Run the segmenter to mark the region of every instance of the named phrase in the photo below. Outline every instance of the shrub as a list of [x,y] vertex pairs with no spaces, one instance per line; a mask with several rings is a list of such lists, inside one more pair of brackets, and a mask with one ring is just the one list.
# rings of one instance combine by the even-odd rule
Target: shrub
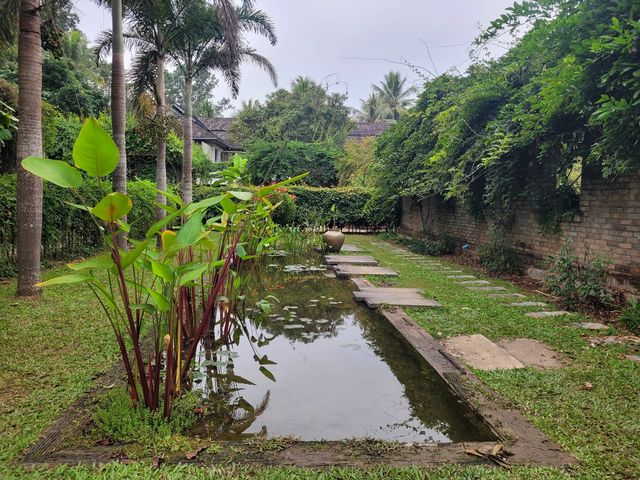
[[627,307],[623,312],[619,318],[619,321],[627,328],[632,331],[636,332],[640,332],[640,300],[636,298],[628,300]]
[[516,249],[509,245],[505,231],[501,228],[495,227],[490,232],[490,240],[479,248],[479,260],[482,266],[493,272],[504,274],[521,274],[524,269],[524,263],[521,256]]
[[570,307],[580,303],[590,304],[599,306],[611,303],[611,297],[606,288],[606,267],[608,262],[602,257],[597,256],[590,260],[588,250],[585,256],[584,264],[578,264],[577,258],[573,251],[571,241],[567,239],[564,243],[556,257],[551,259],[551,267],[545,281],[545,285],[552,294],[558,296],[566,306]]
[[[332,223],[332,219],[335,214],[336,225],[340,227],[349,225],[356,226],[366,226],[370,225],[365,213],[365,206],[371,195],[370,190],[355,188],[323,188],[296,186],[289,188],[289,192],[296,197],[295,224],[302,226],[326,225]],[[332,213],[332,208],[335,204],[335,213]]]
[[337,183],[335,164],[342,152],[332,143],[308,143],[297,141],[275,142],[260,141],[254,142],[248,153],[248,170],[254,184],[266,184],[284,180],[308,172],[310,173],[303,181],[309,185],[316,186],[331,186]]
[[418,254],[435,256],[449,254],[455,252],[455,244],[452,238],[445,234],[432,235],[421,238],[416,238],[396,233],[386,232],[378,235],[384,240],[396,242],[406,247],[413,252]]
[[201,401],[195,392],[189,392],[179,397],[174,401],[172,414],[169,420],[163,418],[161,409],[155,412],[142,407],[133,408],[128,391],[123,388],[116,388],[104,395],[100,400],[93,418],[100,432],[113,441],[126,443],[131,442],[142,442],[150,444],[157,440],[183,431],[193,425],[197,419],[196,410],[201,405]]
[[283,226],[293,225],[295,221],[296,209],[295,196],[292,195],[284,191],[275,191],[268,197],[270,202],[275,205],[279,203],[280,205],[273,211],[272,218],[276,224]]

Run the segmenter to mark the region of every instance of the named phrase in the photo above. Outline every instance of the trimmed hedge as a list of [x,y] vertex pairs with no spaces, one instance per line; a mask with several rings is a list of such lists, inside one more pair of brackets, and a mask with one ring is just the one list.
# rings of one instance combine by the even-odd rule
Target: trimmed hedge
[[[86,212],[67,206],[64,202],[78,203],[78,199],[70,191],[45,182],[44,187],[42,244],[42,259],[45,263],[50,261],[65,260],[90,255],[103,248],[102,241],[96,226]],[[17,233],[15,223],[16,195],[16,174],[11,174],[0,175],[0,277],[12,276],[15,272],[16,249],[15,244]],[[133,181],[128,183],[128,190],[134,204],[134,208],[128,217],[131,228],[131,237],[140,239],[152,223],[155,213],[155,184],[149,181]],[[100,200],[101,196],[96,183],[86,179],[79,191],[86,204],[95,204]]]
[[369,219],[365,212],[365,207],[372,196],[370,189],[354,188],[328,188],[295,186],[288,189],[289,193],[295,196],[295,210],[294,223],[301,226],[331,225],[333,221],[332,206],[335,205],[335,220],[338,227],[348,226],[371,226]]

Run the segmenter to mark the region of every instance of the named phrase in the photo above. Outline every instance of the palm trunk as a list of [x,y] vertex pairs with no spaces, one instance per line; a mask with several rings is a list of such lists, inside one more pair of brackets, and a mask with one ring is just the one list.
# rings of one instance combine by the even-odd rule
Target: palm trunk
[[193,132],[192,121],[192,75],[188,69],[185,78],[184,96],[185,104],[183,126],[183,140],[184,144],[183,149],[182,187],[182,198],[185,203],[189,203],[192,201],[193,191],[192,168],[192,136]]
[[16,211],[17,229],[17,266],[18,270],[17,289],[17,296],[30,296],[39,294],[40,289],[35,286],[40,280],[40,262],[41,248],[43,185],[41,179],[25,171],[20,164],[21,160],[29,156],[43,157],[42,143],[41,102],[42,73],[41,54],[41,21],[39,16],[40,0],[21,0],[20,7],[18,49],[18,71],[19,93],[18,101],[19,117],[19,127],[17,137],[17,207]]
[[[166,109],[165,104],[165,91],[164,68],[164,57],[158,56],[156,59],[156,115],[163,130],[162,134],[158,136],[157,143],[156,186],[159,191],[166,191],[167,187],[166,160],[166,138],[164,133]],[[159,220],[165,217],[166,213],[164,209],[158,207],[155,217]],[[156,200],[159,204],[166,205],[166,196],[157,193]]]
[[[124,52],[122,24],[122,0],[112,0],[112,27],[113,31],[111,100],[112,120],[112,137],[119,150],[119,160],[118,165],[113,175],[113,190],[125,194],[127,190],[127,166],[125,137],[126,119],[126,102]],[[122,249],[126,246],[126,238],[119,234],[118,241]]]

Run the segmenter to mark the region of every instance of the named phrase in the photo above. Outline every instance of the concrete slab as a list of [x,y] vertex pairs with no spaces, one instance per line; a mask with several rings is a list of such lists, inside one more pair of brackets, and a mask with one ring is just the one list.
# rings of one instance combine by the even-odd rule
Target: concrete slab
[[563,311],[545,311],[541,312],[531,312],[524,314],[527,316],[531,318],[546,318],[562,316],[571,314],[569,313],[571,312]]
[[610,328],[606,325],[601,323],[593,322],[583,322],[581,323],[575,324],[580,328],[588,330],[602,330]]
[[473,368],[486,371],[497,370],[523,369],[525,365],[510,354],[482,335],[476,334],[456,337],[445,340],[443,343],[445,350]]
[[473,275],[448,275],[447,278],[450,279],[456,279],[460,280],[467,279],[473,279],[477,278]]
[[506,288],[497,286],[478,286],[474,287],[472,286],[468,286],[467,289],[472,291],[485,292],[489,292],[506,291]]
[[515,339],[506,339],[497,343],[498,346],[525,365],[537,368],[559,368],[564,365],[565,359],[562,355],[536,340],[524,338],[519,338]]
[[356,245],[350,244],[344,244],[341,249],[341,252],[350,253],[363,252],[367,251],[363,249]]
[[376,308],[382,305],[421,307],[438,307],[442,306],[437,301],[425,298],[421,292],[417,289],[409,288],[381,288],[369,287],[353,293],[354,298],[358,301],[363,301],[371,308]]
[[523,302],[516,302],[510,303],[510,306],[521,307],[545,307],[548,305],[542,302],[529,301],[525,301]]
[[367,265],[378,265],[378,261],[371,256],[353,255],[325,255],[325,260],[328,265],[346,264]]
[[526,298],[526,296],[522,294],[516,293],[494,293],[496,294],[492,294],[486,295],[489,297],[487,298],[498,299],[507,299],[522,298]]
[[372,266],[352,265],[345,265],[341,264],[339,265],[334,265],[333,267],[337,277],[340,278],[344,278],[353,275],[367,275],[390,276],[398,276],[398,273],[388,268]]
[[455,282],[456,284],[461,285],[490,285],[490,281],[482,280],[468,280],[470,281]]

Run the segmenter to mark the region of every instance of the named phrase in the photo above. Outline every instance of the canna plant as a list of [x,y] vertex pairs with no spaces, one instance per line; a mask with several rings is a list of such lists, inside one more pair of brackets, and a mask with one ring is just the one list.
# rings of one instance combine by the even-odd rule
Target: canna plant
[[[227,342],[233,330],[235,302],[243,282],[240,272],[242,264],[263,253],[275,240],[271,212],[278,207],[267,199],[275,189],[300,177],[252,191],[231,190],[195,203],[185,204],[180,197],[168,192],[159,192],[167,198],[167,205],[159,204],[168,214],[150,227],[143,239],[129,241],[131,248],[125,252],[118,245],[118,236],[128,234],[130,228],[124,219],[133,207],[131,199],[125,194],[107,191],[103,179],[114,171],[118,162],[118,149],[111,138],[94,119],[89,118],[82,127],[73,149],[74,166],[63,161],[32,157],[25,158],[21,163],[26,170],[56,185],[76,191],[83,184],[84,176],[95,177],[103,190],[103,197],[95,206],[85,205],[81,198],[68,208],[80,208],[92,217],[104,240],[106,254],[68,266],[73,273],[41,282],[42,287],[83,282],[95,295],[113,329],[126,372],[129,392],[134,406],[162,412],[168,419],[174,399],[190,384],[195,355],[202,340]],[[245,163],[239,156],[222,175],[224,184],[235,185],[245,176]],[[149,331],[152,347],[143,348],[142,338]],[[261,371],[271,379],[271,373],[261,366]],[[221,338],[214,339],[217,325]]]

